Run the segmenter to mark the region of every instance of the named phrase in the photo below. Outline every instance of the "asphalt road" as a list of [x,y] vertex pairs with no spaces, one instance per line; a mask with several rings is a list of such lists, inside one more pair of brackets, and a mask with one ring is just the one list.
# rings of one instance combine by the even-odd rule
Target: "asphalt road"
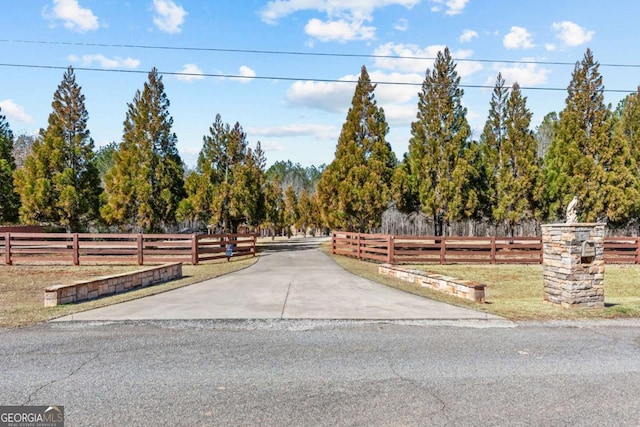
[[640,321],[509,325],[476,320],[454,321],[339,321],[265,320],[212,320],[96,322],[59,322],[0,332],[0,405],[65,405],[68,426],[388,426],[596,426],[635,426],[640,424]]

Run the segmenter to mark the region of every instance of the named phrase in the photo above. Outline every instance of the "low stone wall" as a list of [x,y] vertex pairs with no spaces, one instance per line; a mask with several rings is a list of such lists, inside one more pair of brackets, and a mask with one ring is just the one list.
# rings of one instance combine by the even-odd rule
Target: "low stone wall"
[[433,273],[399,267],[388,264],[383,264],[378,266],[378,272],[405,281],[462,298],[480,303],[485,303],[485,285],[474,281],[458,279]]
[[162,265],[126,273],[123,273],[111,276],[106,276],[88,280],[75,282],[71,284],[50,286],[45,289],[44,294],[44,307],[50,307],[61,304],[74,303],[114,294],[126,292],[133,289],[146,287],[162,283],[182,277],[182,263],[168,263]]

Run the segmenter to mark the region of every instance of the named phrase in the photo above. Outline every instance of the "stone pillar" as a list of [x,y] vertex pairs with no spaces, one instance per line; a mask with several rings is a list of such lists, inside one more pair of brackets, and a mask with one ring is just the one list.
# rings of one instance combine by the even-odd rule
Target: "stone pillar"
[[542,225],[544,302],[559,304],[566,308],[604,308],[604,245],[605,225],[593,223],[563,223]]

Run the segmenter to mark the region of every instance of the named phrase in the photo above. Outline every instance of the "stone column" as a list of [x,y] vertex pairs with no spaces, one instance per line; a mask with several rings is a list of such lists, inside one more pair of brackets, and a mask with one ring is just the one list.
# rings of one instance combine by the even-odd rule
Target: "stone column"
[[593,223],[563,223],[542,225],[544,302],[559,304],[566,308],[604,308],[604,245],[605,225]]

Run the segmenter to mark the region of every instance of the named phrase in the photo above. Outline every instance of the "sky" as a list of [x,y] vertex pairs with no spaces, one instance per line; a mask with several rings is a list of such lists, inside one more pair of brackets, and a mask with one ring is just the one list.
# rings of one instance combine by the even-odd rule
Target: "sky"
[[620,100],[640,85],[640,53],[638,49],[640,4],[637,0],[614,0],[607,2],[588,0],[239,0],[2,0],[0,47],[0,108],[15,134],[35,134],[46,125],[53,97],[67,67],[73,65],[89,115],[88,126],[97,149],[113,141],[120,142],[128,105],[147,80],[147,73],[155,66],[162,75],[180,153],[187,166],[194,167],[202,142],[217,114],[228,124],[241,123],[252,146],[261,141],[269,165],[285,159],[306,166],[331,163],[362,65],[376,84],[375,99],[385,112],[390,131],[387,138],[399,159],[408,149],[411,122],[415,120],[419,89],[438,52],[449,46],[464,90],[463,101],[474,138],[478,139],[489,111],[489,100],[499,71],[509,85],[518,82],[533,114],[532,130],[548,112],[562,111],[573,69],[589,47],[598,61],[606,90],[605,101],[615,107]]

